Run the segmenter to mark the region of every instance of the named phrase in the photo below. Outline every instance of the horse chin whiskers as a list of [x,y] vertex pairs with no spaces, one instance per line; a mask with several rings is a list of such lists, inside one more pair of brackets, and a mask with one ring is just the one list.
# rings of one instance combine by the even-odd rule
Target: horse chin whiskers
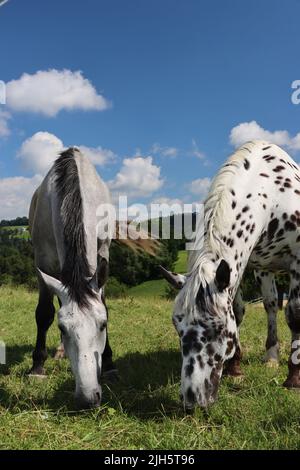
[[102,394],[101,388],[99,385],[99,389],[96,389],[90,394],[88,396],[82,393],[76,393],[75,396],[75,402],[78,409],[92,409],[97,408],[101,406],[101,402]]

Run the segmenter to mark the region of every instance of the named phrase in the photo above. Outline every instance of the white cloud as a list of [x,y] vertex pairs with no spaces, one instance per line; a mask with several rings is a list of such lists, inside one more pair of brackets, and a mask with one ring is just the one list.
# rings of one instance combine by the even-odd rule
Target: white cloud
[[0,137],[8,137],[6,136],[10,135],[10,130],[8,124],[9,119],[11,119],[11,115],[6,111],[2,111],[0,108]]
[[79,146],[79,148],[83,154],[85,154],[95,166],[96,165],[102,166],[108,163],[112,163],[116,160],[117,156],[114,152],[108,149],[105,149],[101,147],[94,148],[83,146]]
[[60,152],[63,150],[64,146],[62,141],[54,135],[47,132],[38,132],[31,137],[24,141],[17,155],[17,156],[24,164],[26,168],[31,170],[35,173],[44,174],[48,171]]
[[163,147],[158,143],[154,143],[150,151],[150,153],[154,154],[155,155],[160,155],[164,157],[169,157],[174,158],[178,156],[179,152],[179,150],[175,147]]
[[126,195],[129,197],[145,197],[149,196],[159,189],[160,189],[163,183],[163,179],[161,179],[160,171],[160,167],[153,164],[152,156],[144,158],[140,157],[136,157],[132,158],[127,158],[123,160],[123,164],[113,181],[108,182],[112,191],[116,194],[121,194]]
[[[18,153],[18,158],[22,160],[25,166],[36,174],[32,178],[20,177],[22,176],[0,179],[0,199],[1,203],[0,212],[0,219],[8,219],[28,214],[29,206],[31,198],[35,190],[42,181],[43,177],[50,168],[57,156],[65,147],[62,141],[54,135],[47,132],[38,132],[31,137],[24,141]],[[111,151],[106,149],[81,146],[80,150],[86,154],[95,165],[102,165],[115,158],[115,154]]]
[[167,147],[162,150],[162,155],[166,157],[176,157],[178,154],[178,149],[174,147]]
[[[47,132],[38,132],[31,137],[24,141],[16,157],[21,160],[26,168],[34,173],[37,173],[45,175],[52,165],[60,152],[62,152],[66,147],[62,141],[55,135]],[[79,146],[79,148],[91,161],[95,165],[103,166],[104,165],[115,160],[116,156],[111,150],[102,148],[102,147],[95,148],[84,146]]]
[[199,196],[203,198],[207,195],[209,189],[211,184],[211,182],[210,178],[205,177],[207,178],[200,178],[193,181],[189,184],[189,189],[192,194]]
[[161,213],[159,214],[156,213],[156,208],[153,207],[152,214],[151,213],[152,218],[160,217],[158,216],[161,215],[164,217],[169,216],[172,214],[181,214],[183,211],[183,206],[184,204],[182,200],[175,198],[163,197],[159,197],[154,199],[151,203],[152,204],[161,206]]
[[296,134],[293,138],[287,130],[279,130],[272,132],[267,130],[262,127],[255,121],[245,122],[238,125],[233,128],[230,133],[230,141],[233,146],[238,147],[242,145],[248,141],[257,139],[269,141],[280,146],[286,147],[292,150],[300,150],[300,133]]
[[32,178],[18,177],[0,179],[0,199],[1,203],[0,208],[0,219],[11,219],[20,216],[28,215],[29,207],[32,196],[36,188],[41,184],[42,178],[40,175],[36,175]]
[[84,77],[81,71],[60,70],[53,69],[46,71],[39,71],[34,74],[30,74],[24,73],[19,79],[8,82],[6,86],[7,104],[12,111],[20,111],[40,113],[50,117],[55,117],[61,110],[96,110],[101,111],[109,108],[109,103],[102,95],[98,94],[96,90],[89,80]]
[[205,154],[202,152],[201,152],[195,139],[193,139],[192,142],[192,150],[191,154],[196,157],[202,160],[206,159],[205,158]]
[[165,197],[166,196],[162,196],[162,197],[155,198],[152,202],[152,204],[166,204],[170,205],[177,204],[183,205],[183,201],[181,199]]

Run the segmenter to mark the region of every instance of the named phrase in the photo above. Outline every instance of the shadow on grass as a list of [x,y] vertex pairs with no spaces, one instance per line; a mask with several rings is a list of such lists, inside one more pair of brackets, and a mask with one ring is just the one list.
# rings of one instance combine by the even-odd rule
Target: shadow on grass
[[[107,401],[110,406],[121,409],[127,414],[144,420],[149,419],[162,419],[167,416],[182,415],[182,407],[179,400],[179,386],[181,363],[181,356],[179,351],[161,350],[141,354],[138,352],[128,354],[116,361],[116,365],[119,371],[120,378],[119,382],[108,384],[103,387],[104,393],[104,402]],[[172,399],[175,390],[176,400]]]
[[[34,347],[32,344],[27,344],[23,345],[6,345],[6,364],[0,364],[0,376],[9,374],[12,367],[16,365],[20,364],[24,361],[25,357],[29,355],[31,358]],[[56,350],[55,348],[48,348],[48,357],[54,357]]]
[[[158,350],[145,353],[136,352],[127,354],[117,359],[116,364],[119,371],[120,380],[115,383],[102,383],[104,408],[113,408],[139,420],[162,420],[168,417],[180,418],[184,416],[183,410],[179,398],[181,359],[180,350]],[[23,394],[20,399],[19,390],[10,392],[14,378],[25,376],[25,369],[14,371],[6,386],[5,379],[0,387],[0,404],[4,409],[9,409],[13,412],[28,411],[35,409],[47,409],[56,412],[76,413],[76,409],[73,396],[75,387],[75,380],[67,371],[66,365],[62,367],[61,363],[53,361],[48,369],[49,374],[47,387],[42,386],[37,382],[37,394],[31,395],[32,383],[28,385],[28,394],[27,390],[27,384],[23,382]],[[15,365],[21,364],[31,356],[33,345],[27,344],[7,347],[8,366],[0,366],[0,375],[8,375]],[[240,383],[226,378],[226,386],[229,393],[236,394],[242,393],[245,387],[243,379]],[[249,355],[243,365],[243,369],[247,377],[246,366],[259,364],[263,371],[265,365],[259,362],[257,355]],[[56,348],[50,348],[48,357],[53,357]]]
[[[183,416],[182,407],[179,400],[179,387],[181,360],[179,351],[170,351],[160,350],[146,353],[130,353],[120,358],[116,362],[120,378],[116,383],[102,383],[103,393],[103,404],[110,408],[120,410],[129,415],[143,420],[152,419],[163,419],[167,416]],[[46,408],[55,411],[76,412],[73,396],[75,385],[74,377],[71,377],[58,383],[57,387],[49,399],[42,397],[33,399],[25,398],[21,402],[17,395],[11,394],[1,386],[0,391],[0,404],[5,408],[15,408],[19,410],[28,410],[33,407]],[[14,364],[20,363],[25,356],[33,350],[31,345],[12,347],[12,351],[8,351],[9,362],[7,366],[8,370]],[[53,375],[60,373],[59,364],[54,367]],[[175,386],[176,400],[172,398]],[[54,353],[50,350],[49,355]],[[47,380],[52,380],[50,376]]]
[[23,362],[26,355],[31,354],[33,350],[33,346],[29,344],[25,344],[27,345],[6,345],[6,364],[2,365],[0,365],[0,376],[3,375],[9,375],[12,367],[16,365],[20,364]]

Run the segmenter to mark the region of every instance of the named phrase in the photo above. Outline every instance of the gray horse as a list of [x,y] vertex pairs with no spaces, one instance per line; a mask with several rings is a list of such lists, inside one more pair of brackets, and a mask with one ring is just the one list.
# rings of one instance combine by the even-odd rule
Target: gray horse
[[70,148],[59,156],[33,197],[30,209],[30,229],[39,281],[39,299],[36,311],[37,335],[36,345],[33,355],[32,375],[44,375],[44,363],[47,357],[46,342],[47,332],[54,319],[55,311],[53,300],[54,295],[58,296],[60,307],[58,314],[58,324],[62,337],[64,346],[76,380],[76,389],[75,396],[78,407],[97,407],[101,401],[100,377],[104,370],[108,371],[115,370],[107,335],[107,321],[108,315],[103,294],[103,288],[108,275],[109,250],[111,239],[111,227],[108,227],[107,237],[97,234],[97,208],[102,204],[110,204],[110,197],[108,189],[88,159],[77,148]]

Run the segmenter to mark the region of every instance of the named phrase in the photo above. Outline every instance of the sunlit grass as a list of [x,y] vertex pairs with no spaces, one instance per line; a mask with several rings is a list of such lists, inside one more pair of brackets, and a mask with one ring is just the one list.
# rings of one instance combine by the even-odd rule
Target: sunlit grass
[[31,363],[31,354],[35,338],[34,312],[37,296],[23,289],[0,288],[0,339],[6,341],[8,364],[0,367],[0,448],[23,449],[232,449],[253,449],[300,448],[300,394],[284,390],[281,385],[286,375],[289,344],[289,333],[281,311],[279,322],[282,361],[279,369],[268,369],[262,362],[266,331],[266,319],[263,309],[252,307],[247,311],[241,334],[244,352],[243,367],[245,377],[240,383],[227,378],[222,381],[218,401],[207,413],[197,410],[194,416],[184,416],[179,400],[180,358],[177,336],[170,320],[172,303],[157,297],[139,297],[110,301],[110,338],[121,379],[118,384],[104,386],[104,399],[102,408],[92,411],[76,412],[73,400],[74,381],[67,361],[57,362],[53,359],[53,353],[59,341],[59,335],[55,324],[49,331],[49,358],[46,364],[48,379],[41,381],[30,379],[26,375]]

